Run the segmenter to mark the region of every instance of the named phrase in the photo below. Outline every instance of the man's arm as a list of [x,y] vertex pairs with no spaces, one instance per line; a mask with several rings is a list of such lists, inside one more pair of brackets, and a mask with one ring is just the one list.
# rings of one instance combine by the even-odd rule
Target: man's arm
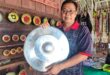
[[85,55],[83,55],[79,53],[79,54],[76,55],[65,61],[59,64],[59,66],[60,66],[62,70],[73,66],[76,65],[81,62],[87,59],[89,57]]

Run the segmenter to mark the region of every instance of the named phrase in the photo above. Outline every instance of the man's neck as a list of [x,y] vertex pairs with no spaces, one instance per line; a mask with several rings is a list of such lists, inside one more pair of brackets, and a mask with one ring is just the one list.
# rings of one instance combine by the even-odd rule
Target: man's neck
[[64,23],[64,28],[72,27],[70,26],[75,22],[71,23]]

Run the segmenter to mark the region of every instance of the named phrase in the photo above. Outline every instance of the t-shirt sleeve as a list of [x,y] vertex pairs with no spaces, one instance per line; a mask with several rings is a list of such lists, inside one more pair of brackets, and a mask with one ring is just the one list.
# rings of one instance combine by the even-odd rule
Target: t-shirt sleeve
[[92,47],[92,40],[91,35],[87,27],[86,26],[82,26],[82,28],[80,32],[79,31],[78,42],[77,40],[78,46],[78,52],[83,55],[90,56],[93,54],[91,53]]

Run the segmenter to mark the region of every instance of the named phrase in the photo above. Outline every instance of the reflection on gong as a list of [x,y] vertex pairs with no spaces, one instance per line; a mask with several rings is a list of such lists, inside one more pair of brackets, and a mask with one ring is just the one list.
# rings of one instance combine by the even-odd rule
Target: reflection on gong
[[53,51],[51,50],[54,50],[54,47],[51,42],[47,42],[43,44],[42,49],[45,53],[49,53]]

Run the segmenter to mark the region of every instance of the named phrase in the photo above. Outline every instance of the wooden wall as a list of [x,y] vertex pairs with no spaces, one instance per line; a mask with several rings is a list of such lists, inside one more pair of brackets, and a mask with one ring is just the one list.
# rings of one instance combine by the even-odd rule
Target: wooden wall
[[[7,57],[6,57],[2,54],[4,50],[10,50],[10,49],[19,47],[19,45],[19,44],[22,44],[22,46],[20,45],[20,47],[24,48],[23,47],[24,42],[18,41],[20,42],[13,42],[12,40],[8,43],[6,43],[2,42],[2,36],[8,34],[6,35],[12,36],[13,34],[22,35],[20,34],[26,35],[33,29],[37,27],[38,26],[36,26],[31,23],[29,26],[22,23],[20,19],[18,22],[14,23],[10,22],[7,18],[8,13],[13,12],[13,11],[18,13],[16,14],[18,14],[20,18],[22,16],[20,15],[27,13],[31,15],[32,17],[35,16],[40,16],[42,20],[43,16],[44,17],[55,19],[60,19],[60,10],[61,4],[63,0],[0,0],[0,13],[2,13],[3,17],[3,21],[0,22],[0,45],[4,46],[4,48],[0,48],[0,71],[0,75],[7,75],[5,74],[11,71],[15,72],[17,72],[12,70],[18,70],[21,67],[18,67],[23,65],[23,68],[25,68],[28,74],[29,75],[41,75],[40,73],[35,71],[36,70],[30,70],[30,67],[28,66],[26,61],[24,59],[23,54],[24,53],[15,55]],[[55,7],[49,6],[51,5],[46,5],[45,3],[37,2],[38,1],[53,1],[54,3],[58,3],[59,5]],[[16,69],[11,70],[10,68],[15,68],[16,66]],[[3,62],[2,65],[1,62],[2,62]],[[5,61],[7,63],[4,63]],[[7,61],[8,59],[8,63]]]
[[57,8],[52,7],[48,5],[43,4],[45,3],[36,2],[39,1],[43,1],[41,0],[0,0],[0,7],[6,7],[10,8],[15,9],[23,10],[27,12],[31,12],[36,13],[41,16],[45,16],[51,18],[58,18],[56,19],[60,18],[60,11],[61,3],[64,1],[62,0],[42,0],[46,2],[47,1],[49,1],[54,2],[58,4],[58,6],[56,6]]

